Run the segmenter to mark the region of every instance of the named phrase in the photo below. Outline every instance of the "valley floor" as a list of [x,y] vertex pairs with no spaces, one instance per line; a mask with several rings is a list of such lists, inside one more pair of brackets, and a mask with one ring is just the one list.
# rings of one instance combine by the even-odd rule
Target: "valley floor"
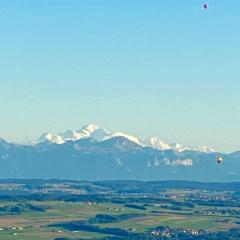
[[190,188],[180,186],[172,187],[171,184],[162,186],[161,182],[145,182],[143,186],[138,182],[96,182],[46,181],[37,182],[29,180],[18,182],[13,181],[0,183],[0,240],[11,240],[16,239],[20,240],[89,239],[231,239],[239,239],[240,233],[240,194],[234,187],[227,189],[219,189],[213,190],[202,186]]

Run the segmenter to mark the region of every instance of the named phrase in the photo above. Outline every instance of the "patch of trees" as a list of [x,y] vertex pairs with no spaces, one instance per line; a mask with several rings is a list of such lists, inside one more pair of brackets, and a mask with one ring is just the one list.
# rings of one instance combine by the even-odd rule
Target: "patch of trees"
[[131,237],[131,239],[138,239],[132,237],[136,237],[140,234],[136,233],[130,232],[126,230],[118,228],[105,228],[88,224],[87,224],[83,221],[71,221],[73,222],[59,223],[48,225],[51,227],[60,227],[70,231],[83,231],[99,233],[113,235],[125,237]]
[[125,204],[124,207],[135,209],[140,210],[146,210],[146,207],[140,205],[132,204]]
[[45,211],[50,208],[46,206],[39,206],[27,203],[25,204],[19,204],[21,203],[11,206],[4,206],[0,207],[0,214],[3,215],[19,215],[24,212],[45,212]]
[[98,214],[94,217],[88,220],[89,225],[90,224],[103,223],[112,223],[126,220],[134,218],[141,217],[145,216],[145,214],[133,213],[124,213],[126,214],[117,215],[99,214]]

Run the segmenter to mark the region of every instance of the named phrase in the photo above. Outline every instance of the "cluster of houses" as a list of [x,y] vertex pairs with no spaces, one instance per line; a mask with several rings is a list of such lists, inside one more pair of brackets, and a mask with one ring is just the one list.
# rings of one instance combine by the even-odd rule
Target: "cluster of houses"
[[10,231],[14,233],[11,233],[15,236],[17,236],[18,235],[18,231],[22,231],[23,229],[23,227],[19,227],[9,226],[3,226],[5,227],[0,227],[0,231]]
[[170,237],[177,233],[177,234],[182,233],[187,234],[185,235],[190,235],[195,236],[199,235],[200,231],[199,230],[191,229],[187,229],[189,230],[178,228],[179,229],[174,229],[166,227],[161,227],[151,231],[151,234],[155,236],[168,237]]

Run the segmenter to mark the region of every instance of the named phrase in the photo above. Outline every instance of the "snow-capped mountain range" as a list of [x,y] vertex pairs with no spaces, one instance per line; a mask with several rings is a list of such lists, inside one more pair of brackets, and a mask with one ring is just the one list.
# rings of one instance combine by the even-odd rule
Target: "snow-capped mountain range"
[[[157,138],[152,138],[144,140],[128,134],[120,132],[110,132],[93,124],[90,124],[76,131],[69,130],[56,134],[47,133],[42,135],[37,143],[29,145],[10,143],[0,138],[0,160],[1,164],[0,173],[0,178],[23,178],[80,179],[97,180],[110,179],[127,179],[162,180],[179,179],[197,181],[240,181],[240,152],[226,153],[220,153],[206,147],[195,147],[166,143]],[[223,160],[222,164],[218,164],[216,160],[220,154]]]
[[104,129],[99,127],[95,124],[89,124],[75,131],[70,129],[66,131],[57,134],[47,133],[42,134],[36,143],[49,142],[59,144],[63,144],[69,141],[77,141],[77,140],[90,138],[98,141],[99,142],[108,140],[117,137],[122,137],[128,139],[128,140],[141,146],[142,147],[150,147],[159,150],[173,150],[177,152],[181,152],[189,150],[203,152],[208,153],[215,152],[215,150],[211,148],[204,146],[196,147],[183,145],[176,143],[167,143],[163,141],[156,137],[154,137],[147,139],[142,139],[138,137],[125,133],[121,132],[110,132]]

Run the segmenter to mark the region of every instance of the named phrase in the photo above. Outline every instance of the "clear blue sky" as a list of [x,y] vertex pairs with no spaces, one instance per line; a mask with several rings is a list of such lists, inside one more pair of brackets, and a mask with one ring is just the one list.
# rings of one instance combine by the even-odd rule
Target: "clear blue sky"
[[209,0],[209,11],[204,11],[202,7],[204,1],[194,0],[130,0],[43,0],[39,1],[25,0],[0,0],[0,136],[10,141],[23,141],[35,139],[43,132],[56,132],[70,128],[77,129],[86,123],[93,122],[110,130],[121,130],[144,137],[157,136],[167,141],[193,145],[206,145],[225,151],[240,150],[240,0],[225,1],[219,0]]

